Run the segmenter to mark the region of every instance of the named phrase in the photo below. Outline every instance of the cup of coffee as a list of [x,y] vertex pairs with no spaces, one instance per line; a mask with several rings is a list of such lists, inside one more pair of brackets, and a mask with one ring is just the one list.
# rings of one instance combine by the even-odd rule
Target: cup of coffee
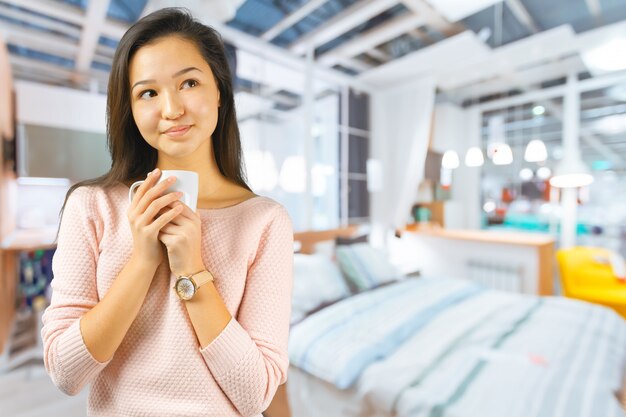
[[[162,170],[158,183],[162,182],[171,176],[176,176],[176,181],[171,186],[167,188],[163,195],[179,191],[184,194],[180,199],[183,203],[190,207],[192,211],[196,211],[198,192],[198,175],[195,171],[179,170]],[[129,200],[131,202],[137,188],[146,180],[141,180],[131,184],[129,191]]]

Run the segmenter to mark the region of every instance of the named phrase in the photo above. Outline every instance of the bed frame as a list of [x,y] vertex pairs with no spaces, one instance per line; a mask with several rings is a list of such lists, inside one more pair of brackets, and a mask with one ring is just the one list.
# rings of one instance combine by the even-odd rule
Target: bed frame
[[[320,231],[311,231],[294,233],[294,240],[301,244],[299,252],[305,254],[310,254],[314,252],[314,247],[316,243],[331,240],[333,240],[338,237],[349,237],[354,235],[359,227],[355,225],[351,225],[343,228]],[[275,395],[270,405],[263,414],[266,417],[291,417],[286,388],[286,383],[279,386]]]

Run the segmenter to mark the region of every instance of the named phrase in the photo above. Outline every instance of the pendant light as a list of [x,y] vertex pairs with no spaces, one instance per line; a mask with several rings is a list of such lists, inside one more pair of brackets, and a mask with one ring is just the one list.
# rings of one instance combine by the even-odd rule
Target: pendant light
[[481,167],[484,163],[484,157],[482,151],[479,147],[472,147],[467,150],[465,157],[465,165],[469,167]]
[[564,98],[564,122],[563,137],[564,157],[555,169],[554,176],[550,179],[550,183],[553,187],[562,188],[572,188],[585,186],[593,183],[593,178],[588,167],[583,162],[580,156],[579,142],[580,124],[580,94],[577,88],[578,79],[576,74],[570,74],[567,80],[566,95]]
[[458,167],[460,163],[458,155],[456,151],[452,150],[449,150],[444,153],[442,160],[442,168],[451,170],[454,169],[458,168]]
[[524,159],[528,162],[544,162],[547,158],[547,150],[545,145],[543,141],[539,139],[532,139],[528,144],[525,151]]
[[545,106],[538,105],[533,107],[532,114],[533,112],[533,130],[535,139],[532,139],[526,146],[524,157],[525,161],[530,162],[542,162],[547,160],[547,149],[544,142],[540,139],[538,139],[538,131],[537,127],[542,118],[542,117],[545,112]]
[[495,165],[510,165],[513,161],[513,156],[511,147],[506,143],[506,130],[504,126],[504,119],[502,119],[501,138],[497,139],[497,144],[493,150],[492,161]]

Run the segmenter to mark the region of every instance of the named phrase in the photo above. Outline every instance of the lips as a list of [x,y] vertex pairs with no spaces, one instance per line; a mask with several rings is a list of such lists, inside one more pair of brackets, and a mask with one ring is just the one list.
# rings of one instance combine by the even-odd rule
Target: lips
[[191,125],[183,125],[179,126],[175,126],[170,128],[163,132],[165,134],[169,136],[175,136],[173,137],[185,135],[184,134],[191,128]]

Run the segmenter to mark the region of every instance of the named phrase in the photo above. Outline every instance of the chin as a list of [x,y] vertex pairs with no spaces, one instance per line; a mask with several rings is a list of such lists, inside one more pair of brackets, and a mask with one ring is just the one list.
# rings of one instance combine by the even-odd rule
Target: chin
[[173,158],[183,158],[191,156],[197,153],[200,148],[201,148],[201,144],[193,143],[190,141],[184,141],[186,142],[170,143],[164,144],[158,148],[159,152]]

